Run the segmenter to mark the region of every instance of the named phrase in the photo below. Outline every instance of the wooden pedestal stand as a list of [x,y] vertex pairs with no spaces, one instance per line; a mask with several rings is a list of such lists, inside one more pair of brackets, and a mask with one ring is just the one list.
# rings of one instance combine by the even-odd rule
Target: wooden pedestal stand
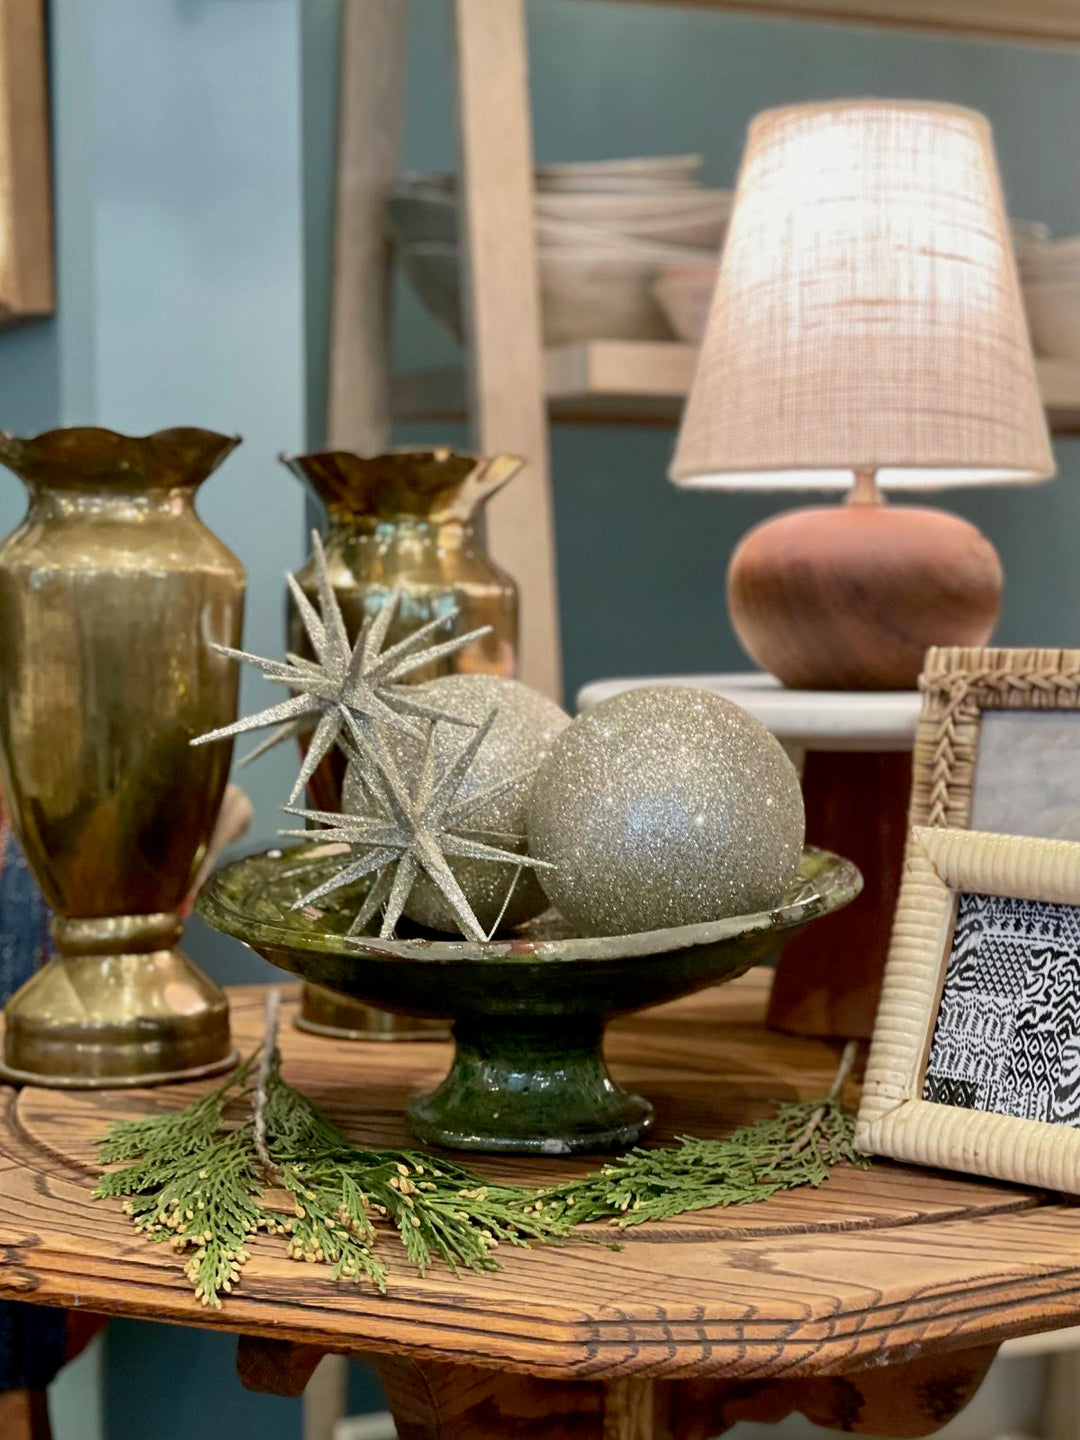
[[864,891],[850,906],[821,925],[819,934],[807,931],[781,951],[767,1013],[768,1025],[795,1034],[868,1039],[872,1033],[902,869],[912,765],[910,753],[810,751],[804,759],[803,780],[808,842],[836,850],[859,866],[864,878]]

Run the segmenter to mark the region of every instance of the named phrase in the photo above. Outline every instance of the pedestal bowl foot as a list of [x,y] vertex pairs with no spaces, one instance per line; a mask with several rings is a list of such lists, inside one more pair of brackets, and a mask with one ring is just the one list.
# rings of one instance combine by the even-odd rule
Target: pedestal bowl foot
[[557,1022],[470,1025],[460,1022],[454,1026],[456,1054],[449,1074],[436,1090],[413,1101],[407,1112],[412,1133],[427,1143],[451,1149],[491,1153],[562,1155],[616,1152],[639,1144],[653,1122],[653,1108],[646,1100],[623,1089],[610,1076],[602,1055],[603,1026],[591,1019],[573,1024],[561,1016]]

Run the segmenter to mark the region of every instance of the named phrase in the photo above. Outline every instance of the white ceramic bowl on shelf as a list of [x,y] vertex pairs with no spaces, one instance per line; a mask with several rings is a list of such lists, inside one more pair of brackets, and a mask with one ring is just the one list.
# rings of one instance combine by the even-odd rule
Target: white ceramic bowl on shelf
[[559,236],[570,234],[568,226],[580,231],[587,230],[609,242],[638,241],[651,245],[668,245],[690,250],[703,250],[715,255],[722,244],[728,228],[729,210],[718,206],[639,219],[627,219],[619,222],[562,220],[537,214],[537,238],[542,243],[557,243]]
[[1022,263],[1020,271],[1022,283],[1026,285],[1036,285],[1071,282],[1080,279],[1080,264],[1063,259],[1046,264],[1034,264]]
[[1009,223],[1013,246],[1018,258],[1027,253],[1041,249],[1051,242],[1052,234],[1049,226],[1044,222],[1012,218]]
[[[703,191],[698,183],[699,155],[641,157],[540,166],[536,168],[534,204],[544,338],[549,346],[596,339],[670,339],[672,333],[653,291],[653,283],[664,267],[712,266],[723,240],[733,204],[731,191]],[[387,218],[398,245],[402,265],[427,309],[458,338],[462,335],[457,178],[449,173],[408,177],[400,193],[388,202]]]
[[676,336],[687,343],[700,344],[704,335],[719,265],[715,261],[705,264],[667,266],[662,270],[653,287],[653,293]]
[[[661,262],[654,257],[634,255],[613,247],[571,248],[544,246],[539,251],[542,320],[545,345],[555,346],[596,339],[671,339],[671,329],[651,290]],[[459,253],[455,245],[426,243],[401,247],[401,262],[427,309],[459,340],[462,336]]]
[[[681,211],[612,221],[551,216],[538,211],[535,224],[535,236],[539,245],[626,245],[629,250],[637,244],[676,246],[714,252],[720,247],[727,225],[730,205],[714,203]],[[399,244],[432,243],[456,244],[459,223],[454,195],[406,193],[390,198],[385,205],[390,230]]]
[[537,216],[538,238],[543,240],[557,227],[586,228],[610,240],[637,240],[651,244],[662,244],[708,251],[715,254],[724,240],[730,217],[730,203],[670,211],[666,214],[614,221],[581,222]]
[[[683,193],[699,188],[698,174],[702,161],[699,155],[678,155],[674,156],[628,157],[604,161],[589,161],[542,165],[534,169],[534,189],[539,193],[616,192],[620,190],[629,195],[646,194],[667,190]],[[403,184],[409,190],[454,192],[459,178],[452,172],[407,173]]]
[[622,230],[625,225],[681,216],[687,217],[718,213],[728,218],[733,204],[733,191],[717,189],[683,189],[633,193],[617,192],[540,192],[533,195],[536,213],[547,218],[583,223],[596,223]]
[[702,160],[700,155],[676,155],[672,156],[626,157],[610,160],[540,165],[535,168],[535,187],[538,192],[560,192],[605,191],[646,192],[663,189],[680,189],[697,187]]
[[1018,264],[1022,280],[1026,284],[1036,285],[1080,280],[1080,236],[1075,235],[1051,239],[1030,238],[1016,242]]
[[579,179],[572,178],[543,184],[537,183],[536,194],[630,194],[644,196],[681,193],[687,195],[697,194],[699,187],[694,179],[662,176],[653,177],[627,178],[619,176],[599,176]]
[[1043,281],[1023,284],[1023,296],[1030,326],[1032,342],[1036,354],[1050,358],[1080,359],[1080,275],[1072,279]]

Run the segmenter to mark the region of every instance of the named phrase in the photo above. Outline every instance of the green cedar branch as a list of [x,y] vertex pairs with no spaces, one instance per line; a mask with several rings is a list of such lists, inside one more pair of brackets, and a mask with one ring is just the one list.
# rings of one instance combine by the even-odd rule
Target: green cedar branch
[[[94,1192],[96,1198],[120,1198],[138,1230],[186,1255],[185,1272],[202,1304],[217,1307],[238,1281],[257,1231],[286,1238],[287,1254],[296,1261],[328,1265],[335,1280],[368,1281],[384,1293],[389,1272],[379,1250],[387,1229],[395,1231],[407,1260],[423,1274],[438,1260],[455,1272],[500,1269],[495,1253],[500,1245],[527,1246],[534,1242],[566,1243],[581,1226],[600,1221],[623,1227],[706,1208],[752,1203],[793,1187],[823,1184],[835,1164],[869,1164],[853,1145],[853,1118],[839,1098],[855,1054],[849,1045],[829,1093],[816,1100],[781,1104],[774,1114],[716,1140],[682,1139],[674,1146],[634,1150],[581,1181],[539,1191],[484,1182],[472,1172],[428,1152],[357,1147],[281,1074],[276,1002],[269,1003],[266,1042],[219,1088],[182,1109],[114,1125],[99,1147],[107,1170]],[[245,1109],[239,1120],[228,1113],[239,1103]],[[287,1196],[287,1210],[274,1194]]]

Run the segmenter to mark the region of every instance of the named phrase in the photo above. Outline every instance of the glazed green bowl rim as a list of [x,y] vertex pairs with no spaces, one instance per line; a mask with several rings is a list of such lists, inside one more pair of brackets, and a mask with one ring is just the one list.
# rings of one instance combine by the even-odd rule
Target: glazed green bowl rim
[[237,906],[227,892],[240,873],[303,854],[306,863],[341,848],[333,844],[305,842],[291,848],[278,847],[226,864],[213,873],[198,897],[195,909],[212,926],[254,948],[340,956],[374,961],[475,962],[506,960],[572,963],[583,961],[616,961],[713,945],[759,932],[787,930],[843,907],[862,891],[862,874],[852,862],[819,847],[804,846],[792,898],[767,911],[658,930],[621,935],[592,937],[531,938],[522,934],[484,942],[445,938],[382,939],[368,935],[352,935],[257,918]]

